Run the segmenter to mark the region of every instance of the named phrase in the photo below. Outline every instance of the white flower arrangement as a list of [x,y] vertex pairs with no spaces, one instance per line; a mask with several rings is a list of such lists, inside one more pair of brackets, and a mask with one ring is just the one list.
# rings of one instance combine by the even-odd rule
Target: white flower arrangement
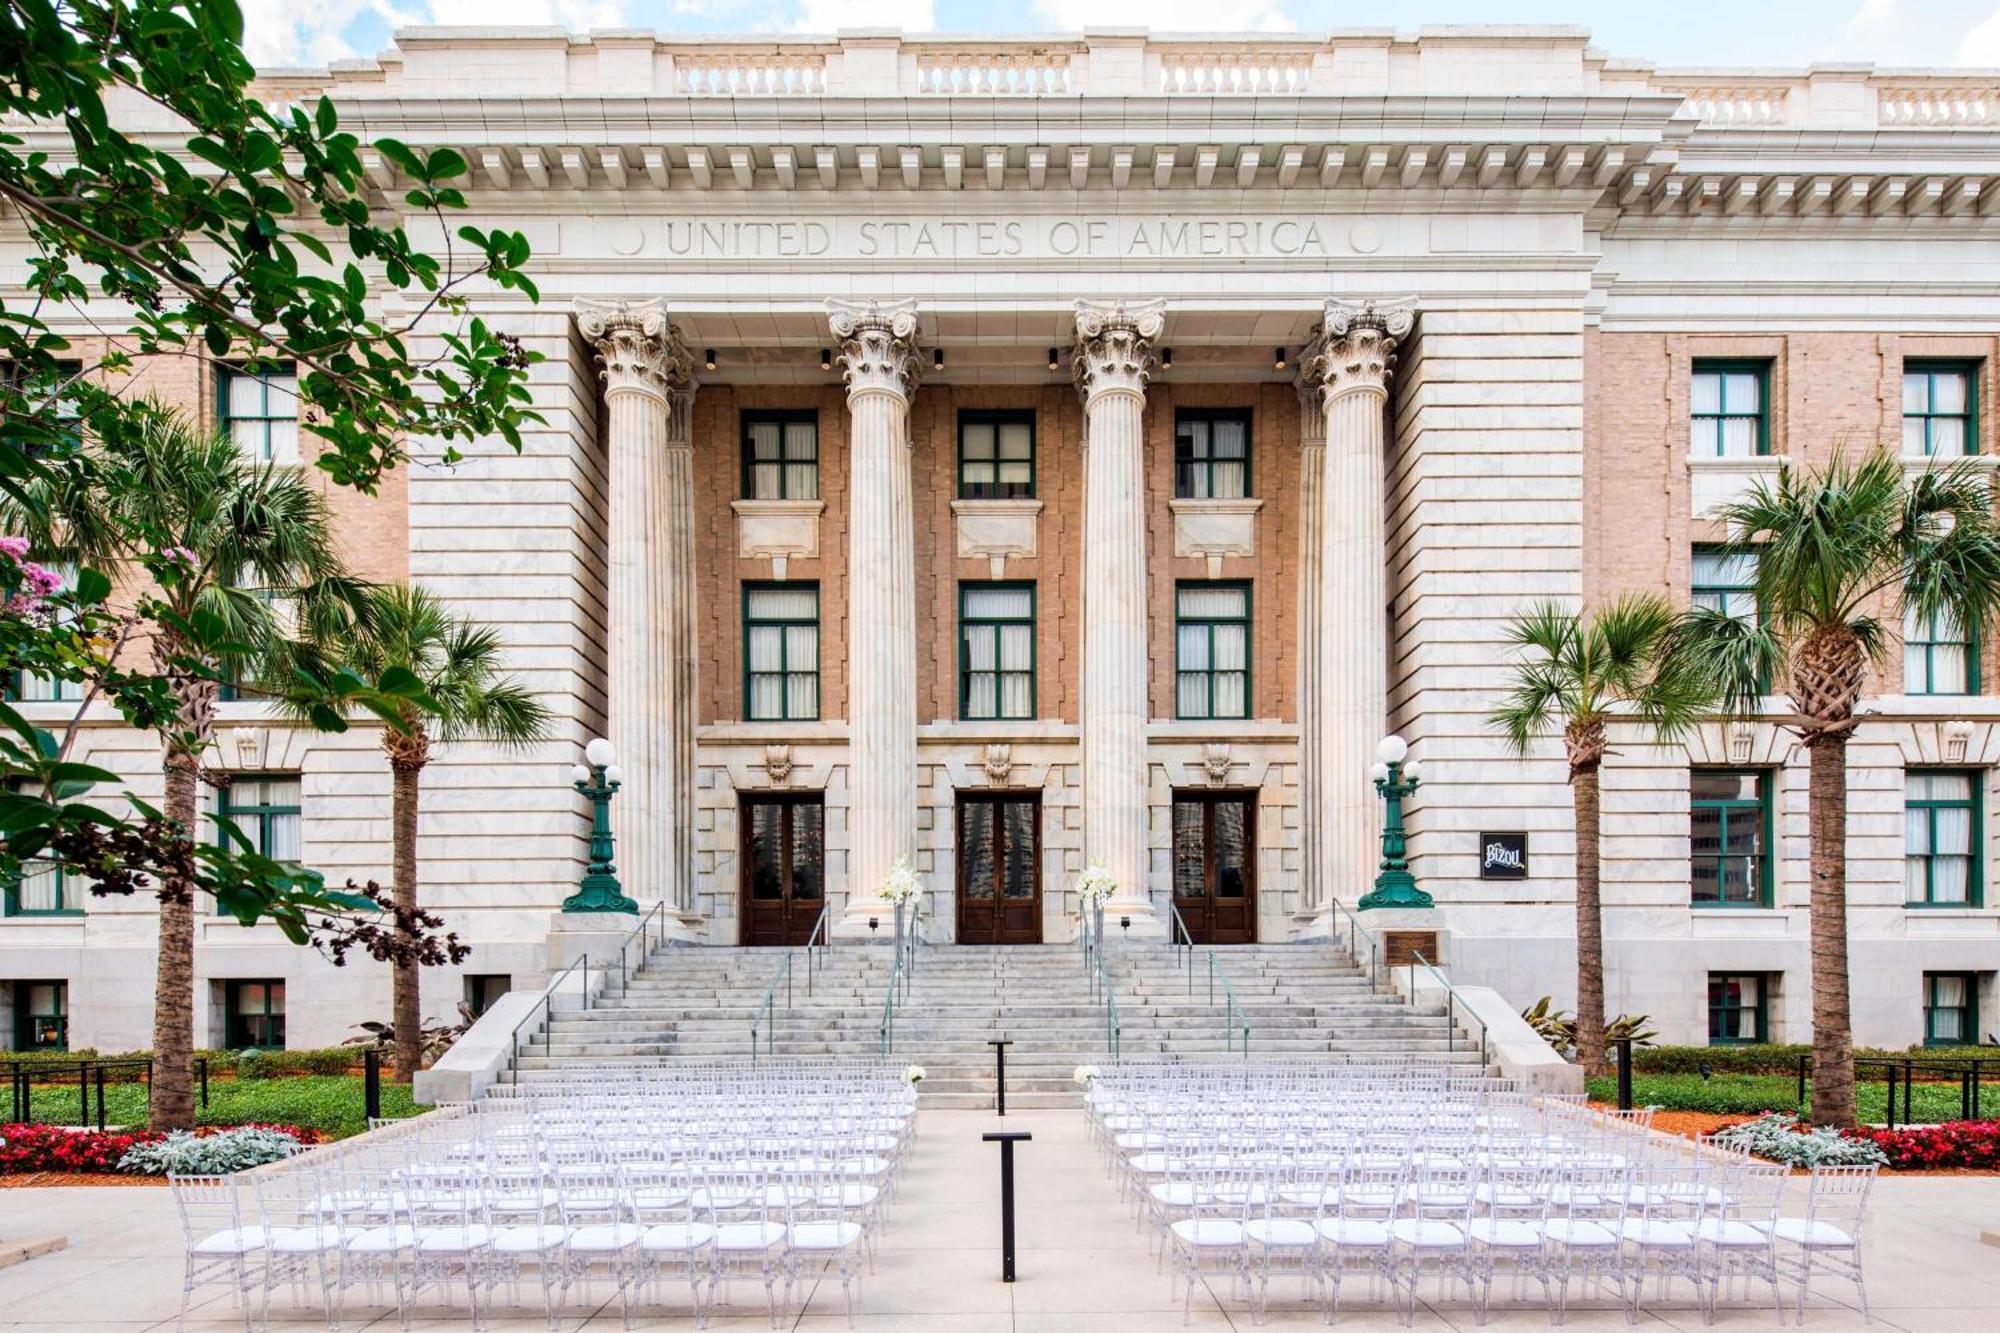
[[926,1078],[926,1071],[922,1066],[913,1064],[906,1068],[903,1074],[904,1080],[913,1087],[921,1083]]
[[1118,885],[1115,877],[1100,863],[1092,863],[1077,879],[1075,887],[1081,906],[1086,907],[1109,900],[1116,893]]
[[881,900],[892,903],[904,903],[916,897],[922,892],[922,882],[912,868],[904,861],[898,860],[885,875],[876,890],[876,896]]
[[1101,1073],[1095,1065],[1079,1065],[1073,1070],[1072,1081],[1081,1086],[1088,1087]]

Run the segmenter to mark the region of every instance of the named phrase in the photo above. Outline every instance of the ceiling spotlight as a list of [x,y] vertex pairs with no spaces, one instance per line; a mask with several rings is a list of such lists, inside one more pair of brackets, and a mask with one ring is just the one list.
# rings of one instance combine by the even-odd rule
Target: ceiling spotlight
[[1287,365],[1287,355],[1285,347],[1281,346],[1274,350],[1274,369],[1281,372],[1285,370]]
[[831,349],[824,347],[820,349],[819,358],[820,369],[824,371],[831,369],[832,359]]
[[714,371],[717,367],[717,354],[715,348],[707,348],[704,352],[704,365],[707,370]]
[[1047,363],[1049,371],[1053,372],[1059,370],[1059,348],[1052,346],[1048,350],[1048,358]]
[[1164,347],[1161,351],[1160,361],[1163,368],[1171,368],[1173,363],[1173,352],[1171,347]]
[[945,366],[945,355],[943,349],[940,347],[933,350],[933,369],[937,371],[942,371]]

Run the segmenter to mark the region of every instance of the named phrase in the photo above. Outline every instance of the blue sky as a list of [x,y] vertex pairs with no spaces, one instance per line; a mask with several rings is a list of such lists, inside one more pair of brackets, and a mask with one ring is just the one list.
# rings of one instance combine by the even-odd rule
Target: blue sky
[[243,0],[250,54],[262,65],[315,64],[383,49],[396,27],[420,24],[560,24],[570,28],[635,27],[671,32],[829,32],[840,27],[874,26],[940,32],[1053,31],[1091,26],[1148,26],[1157,31],[1320,31],[1335,27],[1390,26],[1406,31],[1431,23],[1561,23],[1588,27],[1604,50],[1661,64],[1797,66],[1817,61],[1864,61],[1888,66],[1928,65],[2000,68],[2000,0],[1671,0],[1667,3],[1580,3],[1561,0],[1389,0],[1012,0],[545,0]]

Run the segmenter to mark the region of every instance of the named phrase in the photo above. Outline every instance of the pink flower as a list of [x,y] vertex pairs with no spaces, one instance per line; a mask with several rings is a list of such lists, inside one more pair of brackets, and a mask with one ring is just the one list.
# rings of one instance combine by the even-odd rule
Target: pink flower
[[0,536],[0,551],[18,562],[26,556],[29,546],[27,539],[19,536]]
[[195,568],[198,562],[195,553],[190,549],[183,546],[171,546],[162,550],[160,554],[163,558],[169,561],[183,564],[190,569]]

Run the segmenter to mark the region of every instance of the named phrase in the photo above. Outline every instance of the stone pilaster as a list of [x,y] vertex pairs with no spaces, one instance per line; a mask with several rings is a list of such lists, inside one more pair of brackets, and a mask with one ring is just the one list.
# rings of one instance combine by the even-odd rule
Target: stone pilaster
[[693,397],[692,362],[659,301],[641,303],[579,303],[577,323],[599,358],[607,410],[608,504],[608,732],[625,778],[611,812],[624,887],[635,898],[663,900],[684,917],[693,914],[695,660],[691,435],[685,415]]
[[1077,302],[1075,380],[1084,403],[1085,427],[1081,728],[1086,862],[1103,865],[1117,881],[1112,915],[1136,915],[1151,911],[1146,881],[1147,811],[1148,627],[1143,417],[1146,384],[1154,364],[1153,344],[1164,328],[1164,302],[1132,303]]
[[1414,325],[1411,301],[1352,303],[1328,300],[1321,331],[1323,342],[1308,368],[1319,382],[1325,424],[1319,534],[1319,633],[1316,768],[1318,790],[1306,804],[1319,839],[1314,855],[1322,905],[1334,897],[1350,904],[1368,891],[1379,856],[1380,802],[1369,781],[1377,744],[1387,729],[1387,620],[1384,480],[1388,385],[1397,346]]
[[874,891],[896,861],[914,859],[917,804],[916,636],[912,488],[909,412],[918,377],[915,301],[881,303],[828,300],[830,331],[838,338],[850,413],[850,497],[848,591],[849,860],[847,918],[850,923],[881,910]]
[[1301,409],[1299,476],[1300,540],[1298,551],[1298,659],[1299,787],[1305,814],[1301,821],[1298,893],[1294,904],[1295,916],[1311,918],[1325,909],[1326,887],[1319,870],[1323,839],[1312,805],[1323,781],[1318,760],[1322,674],[1319,668],[1321,649],[1321,540],[1326,423],[1323,401],[1324,383],[1316,367],[1324,351],[1324,332],[1316,330],[1302,353],[1297,384]]

